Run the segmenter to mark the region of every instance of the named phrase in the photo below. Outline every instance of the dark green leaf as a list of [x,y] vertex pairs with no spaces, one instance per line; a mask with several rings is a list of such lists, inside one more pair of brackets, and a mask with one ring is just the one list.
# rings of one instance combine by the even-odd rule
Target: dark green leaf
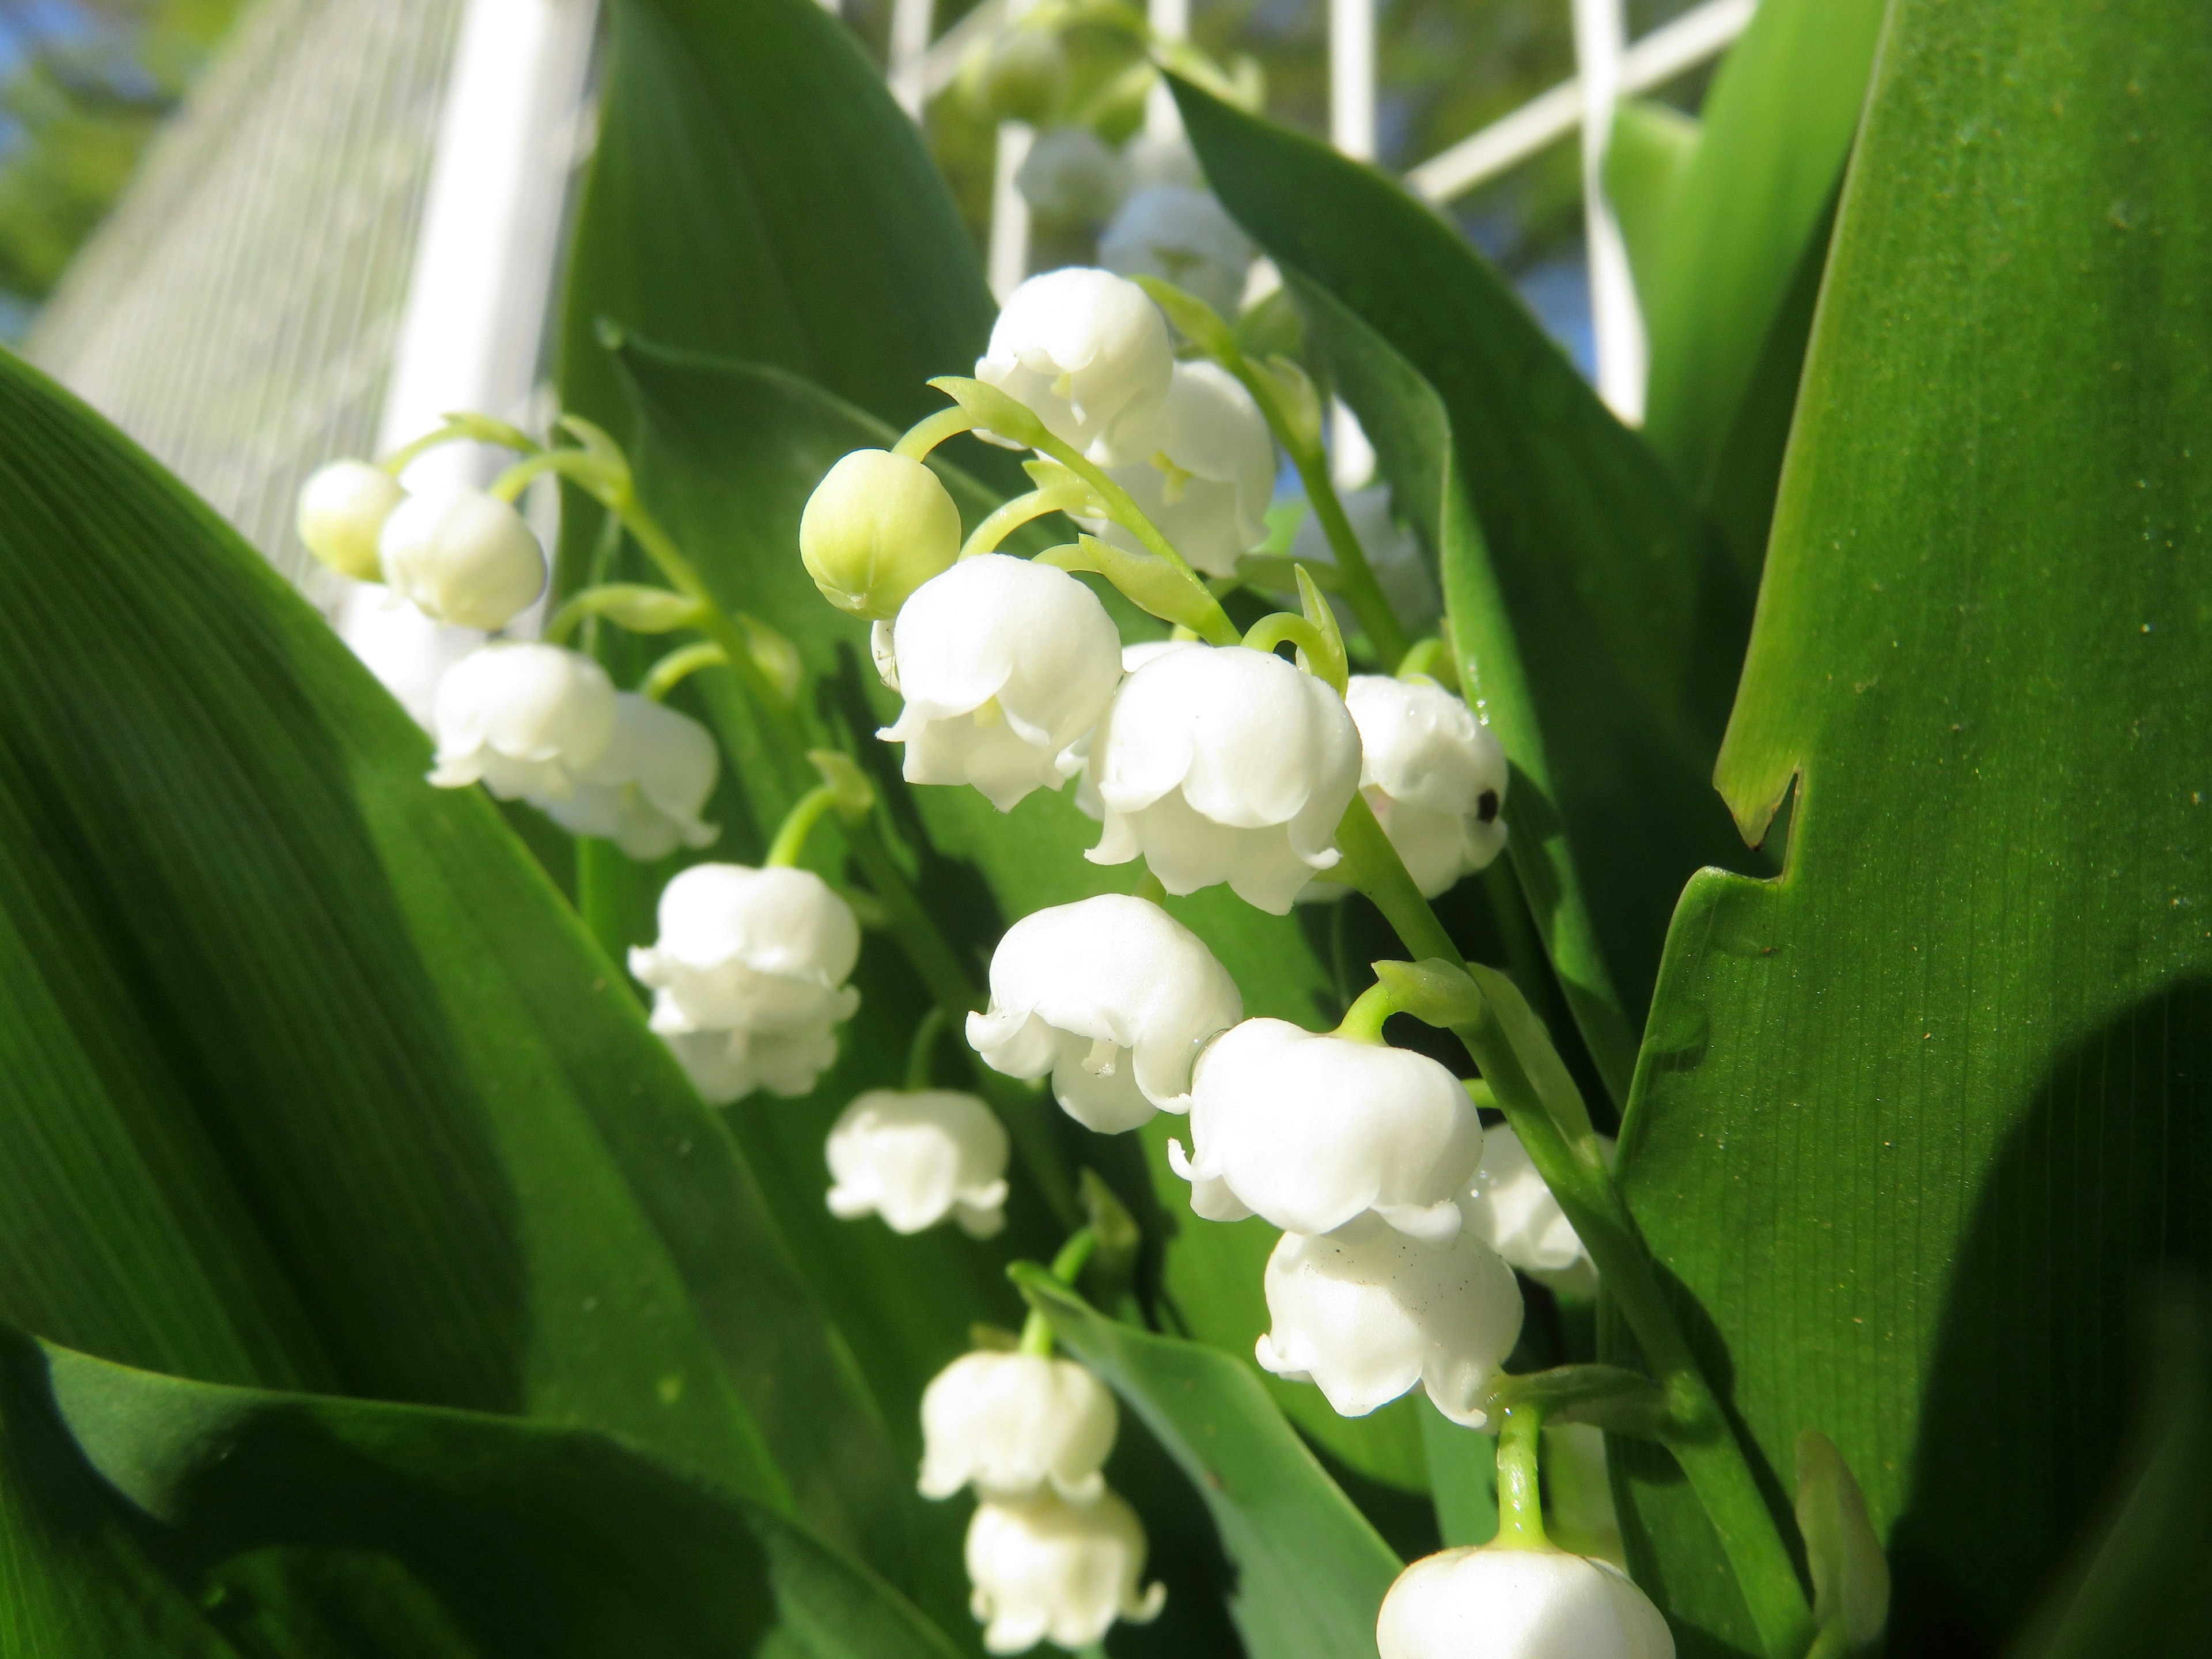
[[1229,209],[1292,278],[1344,391],[1377,441],[1402,508],[1431,527],[1472,685],[1516,769],[1507,807],[1515,866],[1606,1085],[1622,1099],[1674,893],[1698,866],[1741,856],[1707,785],[1748,623],[1748,593],[1714,533],[1656,456],[1606,410],[1498,275],[1444,223],[1368,169],[1179,84],[1176,93],[1208,175]]
[[1224,1547],[1239,1576],[1231,1610],[1252,1659],[1292,1659],[1372,1652],[1376,1612],[1402,1564],[1328,1477],[1247,1370],[1206,1346],[1151,1334],[1103,1317],[1040,1268],[1016,1269],[1025,1296],[1048,1317],[1059,1340],[1109,1384],[1172,1455],[1212,1512]]
[[[1774,431],[1764,451],[1768,491],[1778,465],[1812,310],[1809,293],[1799,308],[1790,302],[1802,266],[1810,264],[1815,289],[1832,203],[1853,141],[1886,0],[1765,0],[1723,64],[1702,107],[1703,134],[1668,210],[1663,250],[1649,276],[1639,262],[1637,276],[1651,348],[1644,433],[1707,505],[1736,487],[1752,458],[1729,441],[1747,418]],[[1764,520],[1740,534],[1739,554],[1754,574],[1765,544]],[[1771,355],[1782,394],[1753,401],[1765,358]]]
[[[1632,1207],[1703,1326],[1705,1351],[1777,1475],[1803,1428],[1831,1436],[1863,1485],[1895,1576],[1890,1653],[1989,1654],[2015,1630],[2113,1464],[2129,1288],[2154,1261],[2212,1258],[2212,614],[2202,518],[2212,489],[2212,33],[2185,0],[1899,0],[1841,209],[1753,642],[1718,779],[1747,836],[1759,836],[1796,780],[1785,877],[1771,884],[1701,875],[1675,924],[1620,1159]],[[1740,1641],[1742,1617],[1682,1491],[1632,1452],[1641,1563],[1683,1627]]]
[[10,358],[0,371],[0,1316],[105,1357],[198,1376],[537,1415],[614,1429],[897,1561],[903,1547],[896,1472],[843,1352],[775,1233],[747,1166],[641,1021],[636,1002],[479,793],[431,790],[423,736],[252,550],[98,419]]
[[[334,1554],[381,1562],[387,1596],[413,1590],[443,1652],[509,1656],[805,1654],[814,1659],[950,1659],[945,1639],[884,1584],[768,1508],[723,1493],[599,1433],[470,1413],[212,1386],[118,1366],[0,1332],[0,1504],[30,1522],[5,1534],[24,1571],[10,1576],[11,1651],[116,1659],[230,1652],[229,1632],[249,1651],[331,1654],[386,1650],[380,1608],[365,1631],[300,1623],[319,1599],[302,1590]],[[39,1596],[66,1584],[76,1606],[40,1606]]]

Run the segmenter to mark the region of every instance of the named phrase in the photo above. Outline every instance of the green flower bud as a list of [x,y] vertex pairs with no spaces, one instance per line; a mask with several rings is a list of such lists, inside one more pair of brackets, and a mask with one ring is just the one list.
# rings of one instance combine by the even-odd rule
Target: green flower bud
[[805,567],[827,599],[843,611],[878,621],[891,620],[914,590],[954,564],[962,542],[962,525],[957,507],[934,473],[921,463],[885,451],[869,449],[848,453],[827,474],[806,503],[799,529],[800,550]]
[[1036,27],[1013,27],[969,58],[962,70],[962,91],[971,105],[996,119],[1043,124],[1066,94],[1071,73],[1066,54],[1056,33]]
[[298,501],[297,527],[301,540],[317,560],[341,574],[362,581],[380,580],[380,539],[386,520],[405,497],[402,486],[381,469],[358,459],[340,459],[319,469],[303,485]]

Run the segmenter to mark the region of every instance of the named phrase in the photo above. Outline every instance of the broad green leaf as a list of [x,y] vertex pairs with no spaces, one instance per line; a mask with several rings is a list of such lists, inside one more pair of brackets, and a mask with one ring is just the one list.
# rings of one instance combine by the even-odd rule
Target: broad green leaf
[[1168,1449],[1210,1509],[1238,1577],[1231,1610],[1251,1659],[1302,1659],[1312,1655],[1351,1656],[1373,1652],[1375,1613],[1402,1565],[1381,1537],[1328,1479],[1248,1370],[1206,1346],[1155,1334],[1106,1319],[1039,1268],[1019,1269],[1019,1282],[1033,1306],[1048,1316],[1057,1339],[1111,1387]]
[[1617,107],[1605,159],[1605,192],[1620,222],[1639,296],[1649,293],[1658,275],[1662,245],[1684,178],[1698,149],[1701,130],[1698,120],[1668,105],[1641,99],[1623,100]]
[[[1674,894],[1699,866],[1741,857],[1707,785],[1748,623],[1748,593],[1710,526],[1656,456],[1609,414],[1498,274],[1445,224],[1370,170],[1178,84],[1189,133],[1224,203],[1306,294],[1319,289],[1336,303],[1310,307],[1310,319],[1363,422],[1426,426],[1432,454],[1387,456],[1391,476],[1432,481],[1404,511],[1429,517],[1445,491],[1465,530],[1439,546],[1462,653],[1516,771],[1507,807],[1515,867],[1607,1089],[1622,1099]],[[1463,599],[1480,587],[1480,615]]]
[[[1743,689],[1717,778],[1747,836],[1759,836],[1796,781],[1785,875],[1769,884],[1708,873],[1692,884],[1674,930],[1620,1157],[1630,1200],[1771,1468],[1785,1471],[1801,1429],[1829,1435],[1863,1486],[1895,1575],[1890,1652],[1990,1653],[2016,1630],[2112,1468],[2129,1365],[2124,1321],[2131,1286],[2156,1262],[2212,1259],[2203,1218],[2212,1198],[2212,611],[2201,518],[2212,486],[2212,45],[2201,6],[2168,0],[2081,7],[2058,0],[1899,0],[1842,204]],[[1742,1619],[1692,1510],[1637,1459],[1638,1558],[1683,1627],[1740,1644]]]
[[[1702,106],[1702,136],[1668,210],[1662,252],[1649,276],[1640,262],[1637,272],[1651,354],[1644,431],[1705,504],[1730,486],[1745,458],[1729,453],[1729,437],[1743,417],[1778,319],[1789,313],[1794,276],[1826,241],[1827,215],[1854,138],[1886,0],[1765,0],[1721,67]],[[1786,384],[1793,387],[1810,319],[1809,301],[1784,344],[1774,348],[1788,364]],[[1759,418],[1787,431],[1791,404],[1787,398],[1765,401]],[[1739,550],[1754,573],[1765,539],[1763,522]],[[1771,446],[1777,466],[1782,445],[1778,433]]]
[[895,1567],[904,1547],[888,1451],[842,1349],[775,1231],[747,1165],[641,1019],[637,1004],[479,792],[428,788],[427,742],[324,624],[232,532],[100,420],[12,358],[0,364],[0,1317],[101,1356],[198,1377],[528,1414],[612,1429],[767,1501],[789,1504]]
[[[1007,921],[1042,907],[1129,887],[1130,871],[1091,865],[1081,855],[1098,835],[1066,793],[1035,794],[1003,816],[972,789],[904,786],[896,750],[868,738],[899,707],[867,665],[867,626],[829,605],[797,557],[797,520],[816,482],[848,450],[889,441],[888,430],[805,381],[772,369],[671,356],[638,343],[622,355],[639,400],[637,459],[645,497],[720,590],[794,639],[811,671],[831,680],[830,696],[917,857],[916,886],[982,981],[988,955]],[[1018,1207],[1008,1237],[987,1249],[948,1236],[904,1241],[833,1221],[821,1206],[821,1141],[830,1119],[859,1086],[896,1083],[921,1000],[896,969],[863,985],[863,1011],[846,1037],[846,1059],[811,1103],[738,1109],[741,1137],[769,1182],[803,1256],[836,1266],[823,1276],[897,1427],[930,1375],[957,1352],[970,1318],[1009,1322],[1010,1294],[999,1273],[1011,1255],[1048,1256],[1057,1243],[1047,1218]],[[1184,1329],[1247,1360],[1267,1319],[1260,1275],[1275,1234],[1260,1222],[1224,1228],[1189,1214],[1187,1184],[1167,1168],[1164,1143],[1181,1124],[1164,1118],[1136,1139],[1091,1136],[1040,1097],[1030,1107],[1041,1132],[1056,1136],[1072,1162],[1095,1164],[1131,1204],[1155,1194],[1140,1217],[1151,1238],[1166,1238],[1162,1289]],[[1339,1018],[1345,1000],[1326,957],[1340,907],[1323,907],[1291,919],[1267,916],[1218,889],[1169,905],[1208,941],[1238,980],[1249,1010],[1324,1027]],[[1353,1470],[1406,1490],[1426,1485],[1417,1421],[1398,1408],[1359,1423],[1336,1418],[1314,1390],[1267,1379],[1299,1424]],[[1000,498],[948,467],[943,471],[972,526]],[[1127,638],[1156,636],[1161,626],[1114,599]],[[1372,939],[1342,952],[1358,969],[1391,949]],[[869,958],[894,957],[896,946],[875,935]],[[957,1060],[945,1056],[939,1075],[957,1077]],[[1027,546],[1053,540],[1040,526]]]
[[[33,1519],[5,1537],[21,1571],[9,1577],[14,1637],[0,1651],[119,1658],[234,1650],[326,1655],[416,1651],[392,1638],[441,1638],[436,1651],[506,1659],[532,1656],[800,1654],[814,1659],[950,1659],[945,1640],[886,1586],[770,1509],[730,1495],[597,1432],[471,1413],[209,1385],[118,1366],[6,1332],[0,1338],[0,1508]],[[318,1620],[311,1586],[333,1559],[379,1562],[387,1597],[420,1600],[409,1631],[391,1629],[383,1607],[361,1608],[368,1628],[344,1629]],[[75,1606],[45,1599],[66,1585]]]

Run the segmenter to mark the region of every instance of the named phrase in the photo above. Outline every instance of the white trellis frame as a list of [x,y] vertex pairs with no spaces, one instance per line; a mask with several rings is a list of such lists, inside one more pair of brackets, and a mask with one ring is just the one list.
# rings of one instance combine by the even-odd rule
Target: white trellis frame
[[[1572,9],[1577,75],[1407,171],[1402,181],[1413,193],[1436,205],[1446,204],[1578,131],[1581,134],[1589,278],[1599,390],[1616,412],[1632,422],[1641,418],[1646,366],[1644,331],[1619,226],[1605,195],[1602,170],[1618,100],[1647,92],[1719,55],[1745,30],[1758,0],[1709,0],[1634,41],[1627,37],[1625,0],[1560,0]],[[933,0],[893,0],[889,73],[895,96],[917,120],[929,100],[949,85],[967,51],[1026,6],[1030,0],[987,0],[933,41]],[[1371,162],[1377,153],[1376,0],[1328,0],[1330,140],[1346,155]],[[1000,129],[988,269],[994,291],[1003,298],[1027,271],[1029,210],[1012,181],[1031,137],[1027,128],[1010,122]],[[1152,27],[1170,39],[1187,39],[1192,0],[1147,0]],[[1339,418],[1340,471],[1361,471],[1356,425]],[[1147,106],[1147,131],[1170,134],[1178,130],[1172,101],[1157,94]]]

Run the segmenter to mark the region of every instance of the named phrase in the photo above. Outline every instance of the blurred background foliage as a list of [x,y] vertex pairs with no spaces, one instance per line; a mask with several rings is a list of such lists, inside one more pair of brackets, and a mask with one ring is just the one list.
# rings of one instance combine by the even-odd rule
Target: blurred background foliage
[[[0,0],[0,332],[15,337],[127,182],[146,144],[252,0]],[[1401,172],[1573,74],[1569,0],[1381,0],[1381,162]],[[1326,0],[1199,0],[1193,24],[1200,43],[1221,58],[1247,55],[1263,70],[1269,114],[1316,133],[1327,131]],[[1580,234],[1580,189],[1575,145],[1564,141],[1504,179],[1456,204],[1456,217],[1470,236],[1512,274],[1524,276],[1554,261],[1566,281]],[[989,122],[949,91],[929,109],[930,141],[980,241],[988,219],[993,136]],[[1127,65],[1127,46],[1109,36],[1072,40],[1079,88],[1102,86]],[[891,0],[848,0],[846,20],[879,62],[885,51]],[[1689,9],[1695,0],[1631,0],[1631,32],[1638,35]],[[1668,99],[1693,109],[1703,91],[1703,71],[1666,90]],[[940,32],[970,8],[951,0],[937,18]],[[1112,137],[1136,123],[1134,104],[1107,126]]]

